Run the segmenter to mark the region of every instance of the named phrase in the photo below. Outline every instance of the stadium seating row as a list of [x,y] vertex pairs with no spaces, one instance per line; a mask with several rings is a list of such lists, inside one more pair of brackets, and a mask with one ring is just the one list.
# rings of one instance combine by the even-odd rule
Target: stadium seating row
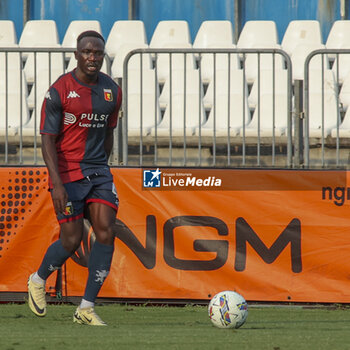
[[[125,44],[135,45],[144,44],[154,48],[166,45],[190,45],[194,47],[230,47],[235,44],[234,42],[232,25],[230,21],[204,21],[200,27],[193,42],[191,40],[188,23],[184,21],[160,21],[156,28],[148,44],[143,22],[138,20],[128,21],[119,20],[115,22],[107,36],[106,47],[108,53],[112,58],[117,53],[119,48]],[[240,34],[237,44],[238,48],[249,48],[259,45],[279,45],[290,55],[298,44],[323,44],[319,21],[313,20],[295,20],[290,22],[280,43],[276,26],[275,21],[247,21]],[[100,22],[94,20],[86,21],[72,21],[68,27],[61,44],[59,40],[56,24],[53,20],[31,20],[26,23],[18,43],[19,47],[51,47],[59,45],[63,47],[75,47],[75,40],[77,35],[84,30],[91,29],[101,32]],[[350,48],[350,40],[346,34],[349,30],[350,20],[335,21],[326,40],[325,47],[330,48]],[[13,22],[9,20],[0,20],[0,46],[17,45],[17,37]]]
[[[277,137],[285,135],[288,122],[290,107],[288,99],[288,86],[287,71],[261,70],[250,91],[242,69],[231,70],[229,76],[225,70],[218,70],[215,77],[208,85],[204,93],[204,84],[201,84],[198,70],[188,70],[187,73],[173,71],[172,78],[165,81],[160,93],[153,69],[143,71],[141,87],[140,70],[131,70],[128,75],[129,79],[127,101],[128,129],[130,136],[148,135],[155,136],[168,136],[171,130],[172,136],[182,136],[185,132],[187,136],[197,135],[206,136],[225,136],[230,129],[230,136],[255,136]],[[310,79],[309,98],[310,137],[318,137],[331,135],[335,138],[338,134],[336,128],[340,115],[339,101],[343,104],[343,108],[346,113],[340,129],[339,137],[348,137],[350,111],[348,107],[350,99],[349,87],[350,83],[350,76],[345,80],[338,97],[334,73],[330,70],[324,71],[312,70]],[[22,125],[22,135],[31,136],[39,130],[40,108],[43,98],[42,91],[33,97],[33,87],[28,97],[24,73],[21,80],[17,70],[8,70],[8,80],[7,93],[1,88],[0,95],[6,103],[1,105],[1,110],[7,107],[9,116],[6,128],[4,118],[1,118],[1,134],[8,130],[10,135],[19,132],[18,126]],[[36,97],[36,104],[29,99]],[[0,115],[6,116],[5,109]]]
[[[192,44],[188,23],[184,21],[160,21],[154,31],[149,44],[147,40],[144,23],[138,20],[128,21],[121,20],[114,23],[106,39],[106,50],[112,61],[117,57],[116,63],[112,70],[113,77],[122,77],[122,63],[127,53],[136,48],[219,48],[281,48],[291,56],[292,60],[301,61],[313,50],[321,48],[333,49],[350,48],[350,39],[347,34],[350,28],[350,20],[335,21],[324,44],[322,39],[320,24],[317,20],[296,20],[290,22],[280,43],[276,26],[275,21],[250,21],[246,22],[236,44],[234,42],[232,25],[230,21],[204,21],[200,27]],[[21,47],[56,47],[71,48],[75,47],[77,35],[84,30],[91,29],[101,32],[101,27],[99,21],[92,20],[88,21],[72,21],[66,31],[62,43],[59,42],[58,33],[55,21],[51,20],[36,20],[28,21],[25,26],[18,42],[13,22],[4,20],[0,22],[0,47],[16,46]],[[303,64],[298,64],[293,79],[302,79]],[[342,81],[347,72],[340,71],[340,78]],[[340,64],[345,68],[350,64]],[[348,61],[350,56],[343,58]]]
[[[287,73],[281,56],[251,54],[244,57],[234,54],[230,55],[230,76],[224,68],[228,66],[227,54],[203,54],[201,58],[201,75],[196,68],[196,55],[172,54],[172,69],[169,70],[169,55],[158,54],[156,80],[151,55],[143,54],[142,93],[140,83],[140,63],[136,54],[130,61],[128,75],[128,101],[129,135],[169,135],[169,130],[174,135],[211,135],[225,136],[230,125],[230,135],[253,136],[281,136],[285,134],[288,118]],[[326,44],[322,44],[320,26],[317,21],[291,21],[281,43],[279,43],[275,22],[271,21],[251,21],[246,23],[236,45],[233,42],[232,26],[230,21],[209,21],[203,22],[192,45],[187,21],[163,21],[159,23],[148,45],[143,21],[116,21],[107,37],[106,50],[112,62],[111,74],[114,79],[123,79],[122,63],[126,55],[135,48],[270,48],[281,48],[291,56],[293,71],[293,79],[304,79],[304,60],[311,51],[320,48],[350,48],[350,42],[346,34],[350,21],[341,21],[334,23]],[[54,81],[60,74],[74,67],[75,61],[73,57],[64,58],[62,54],[32,53],[24,54],[24,70],[18,53],[9,53],[7,57],[1,52],[0,76],[7,77],[8,85],[0,84],[0,98],[6,103],[1,103],[1,114],[13,116],[0,126],[1,134],[7,128],[10,134],[18,132],[18,126],[23,125],[22,133],[30,135],[39,127],[39,109],[50,80]],[[339,121],[339,101],[347,112],[350,99],[350,73],[341,67],[350,68],[345,55],[339,65],[332,64],[332,58],[324,56],[323,66],[321,56],[312,61],[310,68],[316,72],[310,82],[310,136],[333,135],[347,135],[350,113],[346,113],[339,132],[334,129]],[[73,48],[78,34],[85,29],[94,29],[101,32],[99,21],[72,21],[60,45],[55,21],[27,21],[17,45],[13,22],[0,20],[4,35],[0,37],[0,47],[56,47]],[[343,84],[338,97],[337,93],[339,82]],[[335,82],[335,67],[340,81]],[[229,83],[230,93],[223,90]],[[324,76],[323,93],[320,78]],[[184,74],[184,60],[186,60],[186,74]],[[214,60],[217,68],[214,75]],[[141,126],[140,115],[142,115],[142,131]],[[244,73],[241,69],[244,61]],[[326,115],[325,123],[321,120]],[[168,74],[172,74],[171,82]]]

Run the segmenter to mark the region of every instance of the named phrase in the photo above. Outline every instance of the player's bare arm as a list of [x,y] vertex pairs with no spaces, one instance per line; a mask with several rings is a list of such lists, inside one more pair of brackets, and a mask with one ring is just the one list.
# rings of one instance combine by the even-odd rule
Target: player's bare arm
[[52,196],[54,207],[56,213],[64,213],[67,202],[68,197],[59,174],[58,166],[56,145],[55,144],[57,135],[42,134],[42,148],[43,158],[48,169],[50,177],[52,184]]
[[107,159],[109,159],[109,157],[112,151],[114,140],[114,129],[110,128],[107,128],[106,132],[106,136],[104,144],[105,151],[107,156]]

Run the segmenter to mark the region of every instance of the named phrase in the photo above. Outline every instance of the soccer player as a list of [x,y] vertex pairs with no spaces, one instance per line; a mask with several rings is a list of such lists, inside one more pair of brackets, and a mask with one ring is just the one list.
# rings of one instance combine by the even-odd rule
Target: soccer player
[[63,264],[79,247],[83,236],[83,218],[85,209],[96,236],[88,264],[89,273],[83,298],[73,316],[73,321],[82,324],[101,326],[107,325],[94,311],[94,303],[102,285],[109,272],[114,249],[114,233],[112,229],[119,204],[118,196],[108,164],[108,159],[113,146],[113,132],[117,124],[118,114],[121,104],[121,89],[110,77],[100,72],[104,57],[105,39],[96,31],[85,31],[78,36],[75,57],[78,65],[73,71],[63,75],[48,89],[42,106],[40,132],[42,136],[42,149],[43,157],[49,173],[49,186],[54,208],[60,225],[60,238],[49,247],[38,270],[28,278],[28,300],[30,309],[38,316],[46,316],[45,282],[52,272],[60,268]]

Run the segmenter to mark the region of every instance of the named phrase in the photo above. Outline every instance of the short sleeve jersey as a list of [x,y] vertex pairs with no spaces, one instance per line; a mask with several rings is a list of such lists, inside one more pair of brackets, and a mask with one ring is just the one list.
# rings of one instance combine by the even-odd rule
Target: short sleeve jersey
[[95,85],[87,85],[77,79],[75,70],[61,76],[49,89],[45,96],[41,112],[40,134],[57,135],[56,144],[59,171],[63,183],[75,181],[89,175],[89,170],[107,166],[108,162],[104,147],[106,128],[115,128],[117,124],[118,114],[121,105],[122,95],[120,87],[107,75],[99,72],[98,81]]

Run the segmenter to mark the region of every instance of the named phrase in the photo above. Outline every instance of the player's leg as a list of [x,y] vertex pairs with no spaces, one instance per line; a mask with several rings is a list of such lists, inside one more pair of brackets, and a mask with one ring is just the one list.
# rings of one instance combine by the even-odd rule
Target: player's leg
[[94,313],[94,308],[95,300],[105,280],[109,273],[114,250],[114,233],[112,229],[116,214],[116,210],[110,206],[100,203],[89,203],[89,214],[90,218],[96,238],[91,251],[88,264],[89,274],[83,298],[80,305],[75,312],[73,320],[78,323],[94,325],[107,325]]
[[65,214],[58,214],[57,218],[60,225],[60,238],[49,246],[45,254],[39,269],[28,278],[28,301],[30,309],[38,316],[45,316],[46,312],[45,285],[46,280],[53,272],[61,267],[64,263],[75,251],[79,246],[82,238],[83,230],[83,224],[84,194],[92,185],[87,186],[76,181],[76,183],[64,184],[68,195],[68,202]]
[[39,316],[45,316],[46,314],[45,284],[47,279],[54,271],[58,270],[73,253],[79,247],[82,236],[83,219],[81,218],[75,221],[67,223],[61,225],[60,239],[59,239],[50,245],[45,254],[39,269],[28,278],[28,300],[29,306],[33,313]]
[[89,275],[83,299],[93,304],[105,279],[109,273],[114,250],[114,233],[112,229],[116,214],[116,211],[112,208],[104,204],[98,203],[91,203],[89,206],[90,215],[93,228],[96,238],[91,251],[88,265],[89,271]]

